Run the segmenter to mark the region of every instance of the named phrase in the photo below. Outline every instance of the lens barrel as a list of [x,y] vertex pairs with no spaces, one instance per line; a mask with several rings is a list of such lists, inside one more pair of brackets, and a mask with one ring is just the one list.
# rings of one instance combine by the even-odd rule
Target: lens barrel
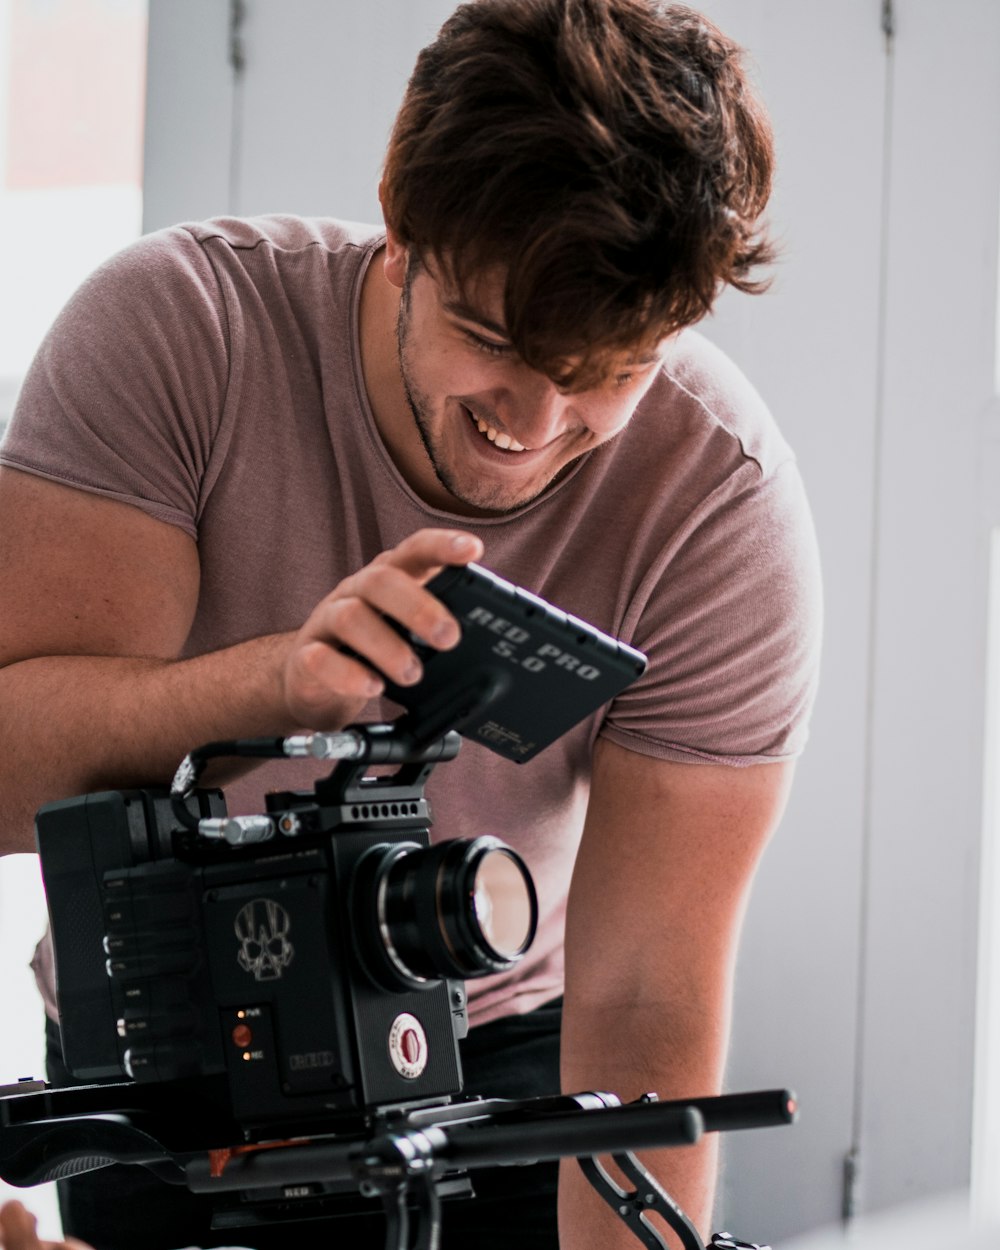
[[358,952],[367,971],[380,984],[393,990],[427,987],[443,978],[472,978],[508,970],[518,962],[533,941],[537,925],[537,899],[531,878],[523,859],[492,835],[471,839],[453,839],[427,848],[408,843],[375,846],[358,861],[351,892],[352,918],[357,926]]

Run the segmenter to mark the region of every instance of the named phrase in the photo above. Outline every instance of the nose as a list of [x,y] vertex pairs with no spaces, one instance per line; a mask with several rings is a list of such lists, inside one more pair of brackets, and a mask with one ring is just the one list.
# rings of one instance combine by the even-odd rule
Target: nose
[[518,388],[516,405],[510,415],[511,431],[525,447],[534,448],[543,446],[566,431],[574,397],[562,391],[548,376],[533,370],[525,370],[524,385]]

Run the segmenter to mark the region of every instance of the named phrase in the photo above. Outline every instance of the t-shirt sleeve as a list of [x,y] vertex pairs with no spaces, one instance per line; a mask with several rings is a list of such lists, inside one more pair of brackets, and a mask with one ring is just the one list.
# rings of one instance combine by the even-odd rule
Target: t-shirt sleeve
[[201,245],[182,227],[146,236],[101,266],[70,299],[44,340],[27,375],[0,453],[0,463],[131,504],[196,536],[200,504],[210,478],[209,462],[226,401],[229,329],[219,282]]
[[741,470],[739,483],[726,482],[705,502],[680,542],[649,575],[632,608],[631,641],[650,657],[646,674],[613,702],[599,733],[620,745],[655,758],[741,766],[796,757],[804,745],[818,677],[822,603],[817,543],[804,489],[794,460],[786,460],[765,479],[752,461]]

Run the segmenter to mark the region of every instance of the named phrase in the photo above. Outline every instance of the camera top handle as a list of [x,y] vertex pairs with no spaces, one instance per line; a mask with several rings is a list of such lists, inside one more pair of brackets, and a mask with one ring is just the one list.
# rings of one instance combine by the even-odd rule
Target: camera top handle
[[187,754],[177,769],[170,787],[172,809],[181,826],[209,837],[240,845],[270,839],[275,833],[275,822],[265,817],[235,817],[224,820],[206,820],[194,815],[187,801],[194,792],[208,762],[221,757],[266,758],[311,758],[337,762],[332,774],[315,786],[315,799],[320,803],[351,802],[368,766],[393,763],[401,766],[391,780],[393,788],[405,787],[419,794],[435,764],[455,758],[462,744],[458,731],[471,717],[480,713],[508,688],[502,675],[486,667],[475,667],[426,695],[419,705],[392,723],[356,724],[337,732],[298,734],[283,738],[240,739],[208,743]]

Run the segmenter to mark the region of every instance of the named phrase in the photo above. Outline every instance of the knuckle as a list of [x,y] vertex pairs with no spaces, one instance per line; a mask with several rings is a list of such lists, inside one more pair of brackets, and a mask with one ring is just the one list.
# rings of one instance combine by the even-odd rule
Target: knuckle
[[454,645],[459,636],[459,627],[453,616],[439,603],[435,602],[433,606],[427,607],[413,630],[419,637],[432,646],[443,649]]
[[303,693],[319,690],[326,649],[321,643],[309,642],[298,649],[291,659],[290,676]]
[[303,644],[289,657],[285,683],[286,700],[292,712],[314,727],[318,726],[317,716],[325,723],[347,703],[359,704],[372,695],[372,675],[363,665],[338,651],[328,643],[314,640]]
[[389,560],[368,567],[366,579],[366,589],[369,594],[377,595],[383,594],[397,582],[399,571]]
[[432,642],[441,625],[449,619],[448,613],[438,601],[428,594],[419,606],[412,619],[412,629],[420,638],[428,642]]
[[329,601],[323,614],[322,627],[324,632],[333,638],[340,637],[353,631],[359,625],[367,610],[363,600],[354,595],[347,597],[340,597]]
[[355,596],[358,592],[358,586],[367,568],[362,568],[342,579],[327,596],[327,601],[334,601]]

